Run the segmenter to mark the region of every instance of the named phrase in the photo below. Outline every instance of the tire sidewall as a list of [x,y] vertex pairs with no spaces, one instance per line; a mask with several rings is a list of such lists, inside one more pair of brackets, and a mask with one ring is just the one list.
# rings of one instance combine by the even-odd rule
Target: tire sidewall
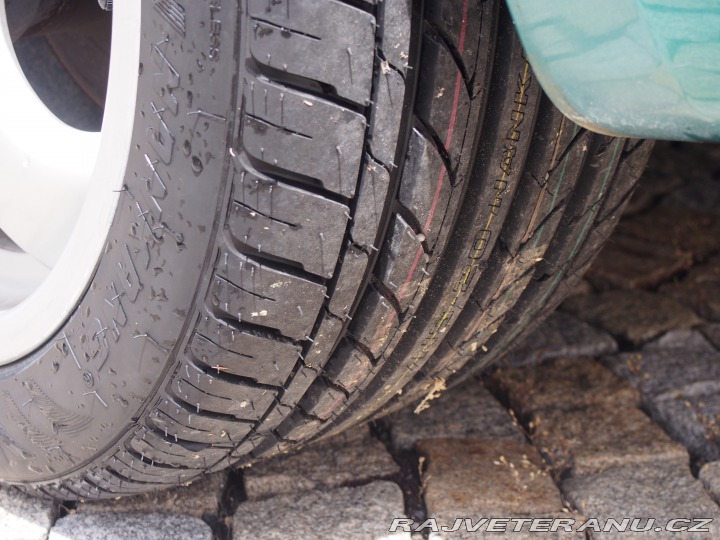
[[227,150],[234,122],[237,14],[217,2],[185,5],[182,19],[173,19],[149,2],[142,2],[141,51],[138,66],[137,106],[131,146],[121,198],[96,272],[80,302],[61,329],[32,355],[0,369],[0,398],[4,410],[0,416],[0,478],[9,483],[43,483],[59,481],[86,467],[88,463],[119,450],[122,438],[135,430],[144,408],[175,367],[171,360],[184,345],[183,335],[194,316],[194,302],[207,288],[207,267],[212,261],[220,203],[226,199],[228,166]]

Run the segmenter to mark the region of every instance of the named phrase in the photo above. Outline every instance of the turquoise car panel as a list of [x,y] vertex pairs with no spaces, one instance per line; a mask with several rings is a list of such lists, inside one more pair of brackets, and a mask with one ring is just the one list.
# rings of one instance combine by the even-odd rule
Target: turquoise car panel
[[530,64],[543,88],[555,105],[576,122],[595,131],[633,137],[678,140],[720,140],[720,0],[507,0]]

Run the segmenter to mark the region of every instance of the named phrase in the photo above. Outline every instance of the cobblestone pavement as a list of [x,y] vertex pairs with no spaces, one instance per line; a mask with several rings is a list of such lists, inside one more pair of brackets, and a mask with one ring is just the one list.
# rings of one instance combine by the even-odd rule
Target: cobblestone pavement
[[[292,455],[236,471],[213,475],[192,485],[160,493],[115,501],[53,504],[28,498],[8,488],[0,488],[0,539],[167,539],[443,538],[483,537],[493,533],[388,532],[393,518],[407,517],[420,522],[431,516],[448,525],[459,517],[654,517],[660,527],[671,518],[713,518],[709,533],[682,538],[720,538],[720,192],[720,147],[661,143],[657,146],[646,174],[620,225],[579,288],[547,322],[498,365],[444,394],[419,416],[408,409]],[[537,533],[552,538],[632,538],[627,533]]]

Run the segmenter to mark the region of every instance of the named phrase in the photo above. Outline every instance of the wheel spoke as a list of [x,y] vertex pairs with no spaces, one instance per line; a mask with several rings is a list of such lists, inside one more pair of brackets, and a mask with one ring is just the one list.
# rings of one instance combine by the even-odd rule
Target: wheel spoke
[[0,249],[0,312],[15,306],[32,292],[45,278],[50,270],[27,254]]
[[[38,104],[39,98],[32,91],[18,66],[4,75],[3,98],[0,102],[0,117],[3,123],[0,136],[0,229],[28,254],[48,267],[52,267],[59,257],[71,233],[85,198],[100,140],[100,134],[80,131],[64,124],[43,106]],[[10,46],[0,46],[0,65],[7,66],[17,63]],[[36,118],[45,114],[47,118]]]

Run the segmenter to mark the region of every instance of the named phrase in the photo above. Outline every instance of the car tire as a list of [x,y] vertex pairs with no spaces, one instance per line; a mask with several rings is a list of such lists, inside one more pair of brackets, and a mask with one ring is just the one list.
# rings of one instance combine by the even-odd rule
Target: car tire
[[312,0],[177,2],[142,2],[137,104],[124,182],[104,248],[83,294],[62,325],[31,353],[0,368],[0,479],[58,499],[111,498],[189,482],[207,473],[290,450],[409,404],[419,411],[454,381],[494,360],[558,305],[589,265],[616,222],[649,155],[652,143],[594,134],[570,122],[543,96],[504,6],[500,1]]

